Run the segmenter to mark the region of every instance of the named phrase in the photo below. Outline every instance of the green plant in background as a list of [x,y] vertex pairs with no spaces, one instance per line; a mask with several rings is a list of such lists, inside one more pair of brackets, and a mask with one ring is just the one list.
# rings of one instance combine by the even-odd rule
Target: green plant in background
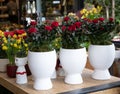
[[120,25],[120,0],[115,0],[115,16],[116,20]]

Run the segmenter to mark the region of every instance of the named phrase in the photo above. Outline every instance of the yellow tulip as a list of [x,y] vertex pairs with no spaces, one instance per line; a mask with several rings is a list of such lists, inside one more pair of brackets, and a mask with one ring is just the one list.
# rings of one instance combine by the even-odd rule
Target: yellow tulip
[[28,47],[28,44],[24,43],[24,46],[27,47]]
[[13,38],[17,38],[17,35],[15,34],[14,33]]
[[21,39],[18,39],[17,42],[18,44],[21,43]]
[[7,46],[3,46],[2,48],[3,50],[7,50],[8,49]]
[[17,44],[14,44],[14,47],[17,48],[18,47]]
[[5,41],[3,42],[7,44],[9,42],[7,40],[3,40]]

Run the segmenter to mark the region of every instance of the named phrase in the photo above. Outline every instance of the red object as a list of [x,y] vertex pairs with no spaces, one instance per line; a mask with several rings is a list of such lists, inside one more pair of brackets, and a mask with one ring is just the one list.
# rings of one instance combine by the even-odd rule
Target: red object
[[27,73],[25,72],[16,72],[16,74],[18,74],[23,75]]
[[16,77],[16,73],[17,67],[18,66],[14,65],[7,64],[7,73],[8,77],[13,78],[15,78]]

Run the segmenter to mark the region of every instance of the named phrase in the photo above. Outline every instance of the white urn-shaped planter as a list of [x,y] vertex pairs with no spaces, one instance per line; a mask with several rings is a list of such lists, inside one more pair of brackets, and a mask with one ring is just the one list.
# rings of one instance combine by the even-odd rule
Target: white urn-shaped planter
[[25,66],[27,62],[27,57],[19,58],[20,57],[15,57],[15,63],[17,67],[16,74],[16,83],[19,84],[23,84],[27,83],[28,79],[27,81],[27,75],[26,71]]
[[33,84],[34,89],[39,90],[46,90],[51,89],[53,85],[52,86],[51,78],[55,70],[56,62],[56,57],[57,59],[56,55],[56,51],[54,50],[55,51],[43,52],[33,52],[29,51],[28,54],[28,64],[32,74],[34,81],[34,86]]
[[110,68],[114,61],[115,55],[115,48],[114,44],[110,45],[90,45],[88,49],[88,57],[91,65],[93,66],[94,70],[93,75],[92,73],[92,78],[99,80],[105,80],[110,79],[111,76],[108,69]]
[[66,74],[65,75],[65,83],[70,84],[81,84],[83,81],[81,74],[86,64],[87,59],[86,48],[76,49],[65,49],[61,48],[60,51],[59,57],[61,65],[63,68]]

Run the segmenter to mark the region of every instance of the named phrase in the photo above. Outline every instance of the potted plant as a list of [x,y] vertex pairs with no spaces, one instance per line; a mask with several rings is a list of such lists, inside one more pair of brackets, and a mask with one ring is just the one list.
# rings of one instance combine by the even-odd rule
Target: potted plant
[[113,43],[112,45],[112,40],[116,33],[114,30],[116,26],[115,20],[112,18],[107,19],[109,20],[105,20],[105,18],[101,17],[93,19],[92,20],[90,19],[84,19],[85,29],[88,33],[88,35],[91,45],[89,47],[88,52],[88,56],[91,64],[94,68],[95,70],[93,74],[92,75],[93,78],[96,79],[103,80],[110,79],[110,74],[108,70],[113,63],[115,56],[115,48]]
[[38,25],[35,21],[32,21],[30,27],[28,29],[28,38],[29,44],[28,59],[28,63],[32,74],[34,78],[34,82],[35,80],[33,87],[38,90],[46,90],[52,88],[51,77],[51,76],[53,73],[55,69],[56,63],[56,52],[53,46],[53,42],[56,38],[58,35],[58,33],[60,30],[58,22],[54,21],[53,22],[47,21],[46,22],[41,24],[42,25]]
[[[24,31],[23,30],[19,31],[22,33],[20,34],[16,31],[3,32],[2,39],[3,43],[2,41],[2,48],[6,53],[9,60],[9,64],[7,66],[7,73],[9,77],[15,77],[16,73],[17,66],[16,68],[15,64],[15,56],[17,56],[20,50],[21,49],[23,48],[20,48],[24,46],[20,44],[23,42],[23,37],[27,36],[26,35]],[[15,69],[13,73],[12,69]]]
[[[8,59],[6,54],[4,50],[2,50],[2,46],[3,40],[2,42],[2,37],[1,37],[0,38],[0,72],[6,72],[6,66],[8,63]],[[3,36],[2,35],[3,33],[0,29],[0,36]]]
[[[83,82],[81,75],[82,71],[84,68],[85,67],[87,58],[85,44],[87,43],[87,39],[85,33],[87,32],[83,32],[83,28],[85,26],[82,24],[82,20],[79,19],[75,14],[71,13],[69,14],[63,18],[62,24],[61,29],[62,27],[61,38],[61,44],[62,46],[60,50],[59,56],[60,62],[62,66],[65,71],[66,75],[65,76],[65,82],[69,84],[79,84]],[[72,71],[71,69],[72,67]]]

